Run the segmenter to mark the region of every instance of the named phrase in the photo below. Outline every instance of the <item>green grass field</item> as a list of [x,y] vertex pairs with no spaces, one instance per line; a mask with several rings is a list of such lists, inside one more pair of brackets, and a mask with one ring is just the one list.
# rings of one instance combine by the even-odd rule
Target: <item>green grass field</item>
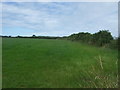
[[117,64],[118,60],[118,54],[117,50],[113,50],[109,49],[96,47],[83,44],[75,42],[73,42],[65,40],[57,40],[37,39],[13,38],[3,38],[2,57],[2,65],[3,71],[2,80],[3,78],[2,87],[5,88],[99,88],[113,88],[118,87],[117,81],[118,77],[118,71],[117,73],[118,68]]

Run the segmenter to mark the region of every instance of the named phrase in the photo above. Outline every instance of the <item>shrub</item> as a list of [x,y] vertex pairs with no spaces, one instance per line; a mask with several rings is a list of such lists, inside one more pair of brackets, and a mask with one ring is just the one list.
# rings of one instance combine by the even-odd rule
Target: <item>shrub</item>
[[94,34],[93,33],[92,42],[99,46],[105,46],[103,45],[107,44],[111,42],[112,39],[113,41],[113,38],[111,34],[108,30],[100,30],[100,31]]

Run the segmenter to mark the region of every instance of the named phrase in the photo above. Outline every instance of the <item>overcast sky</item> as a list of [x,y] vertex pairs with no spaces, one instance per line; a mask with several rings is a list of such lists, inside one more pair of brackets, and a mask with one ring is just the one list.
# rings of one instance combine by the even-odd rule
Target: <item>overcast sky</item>
[[2,22],[3,30],[2,28],[3,33],[1,34],[6,35],[18,36],[17,35],[30,36],[34,34],[34,35],[43,36],[64,36],[69,35],[73,33],[83,32],[87,32],[94,33],[99,31],[100,30],[109,30],[112,34],[114,36],[118,36],[118,3],[116,2],[78,2],[58,2],[54,3],[50,2],[35,2],[37,3],[29,2],[16,2],[18,3],[12,2],[6,2],[2,3],[2,11],[3,9],[2,16]]

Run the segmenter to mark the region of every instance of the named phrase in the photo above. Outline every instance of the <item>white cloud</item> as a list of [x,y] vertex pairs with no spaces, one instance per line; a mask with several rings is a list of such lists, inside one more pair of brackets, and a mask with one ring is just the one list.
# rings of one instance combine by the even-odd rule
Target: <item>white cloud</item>
[[37,30],[38,29],[40,28],[34,26],[38,26],[39,24],[39,27],[45,25],[43,26],[49,27],[53,26],[52,27],[56,24],[54,23],[57,23],[57,19],[54,18],[53,20],[50,15],[47,14],[47,12],[40,9],[39,10],[29,9],[31,8],[20,7],[14,6],[16,5],[3,4],[3,24],[6,26],[10,25],[13,26],[17,26],[15,25],[23,27],[28,27],[28,28],[32,26],[33,28]]
[[76,2],[70,3],[50,3],[52,2],[46,3],[45,2],[39,3],[24,3],[20,2],[22,3],[3,3],[3,26],[5,27],[9,26],[10,27],[21,27],[31,29],[37,34],[56,35],[67,35],[71,34],[75,32],[87,31],[93,33],[93,32],[97,32],[100,29],[109,29],[112,33],[113,35],[117,35],[117,12],[117,3],[75,3]]

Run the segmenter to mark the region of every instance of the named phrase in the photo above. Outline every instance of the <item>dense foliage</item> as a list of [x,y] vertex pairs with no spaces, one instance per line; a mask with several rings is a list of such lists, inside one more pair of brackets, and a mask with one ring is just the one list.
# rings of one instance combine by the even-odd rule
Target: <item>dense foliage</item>
[[104,46],[106,44],[112,42],[110,41],[114,39],[113,38],[110,32],[105,30],[104,31],[100,31],[97,33],[93,34],[93,40],[92,38],[93,42],[93,43],[97,44],[99,46]]
[[70,35],[68,38],[68,39],[78,41],[86,42],[90,42],[92,37],[92,35],[91,34],[87,32],[88,33],[80,32],[82,33],[74,34]]
[[118,38],[116,39],[111,40],[111,41],[108,45],[108,47],[114,49],[118,49],[119,45],[118,42]]
[[98,32],[93,34],[86,32],[87,33],[83,32],[77,34],[73,34],[68,37],[68,40],[77,41],[86,43],[98,46],[108,46],[112,48],[117,48],[118,46],[118,42],[117,44],[118,40],[117,39],[113,39],[112,35],[111,34],[108,30],[101,30]]

